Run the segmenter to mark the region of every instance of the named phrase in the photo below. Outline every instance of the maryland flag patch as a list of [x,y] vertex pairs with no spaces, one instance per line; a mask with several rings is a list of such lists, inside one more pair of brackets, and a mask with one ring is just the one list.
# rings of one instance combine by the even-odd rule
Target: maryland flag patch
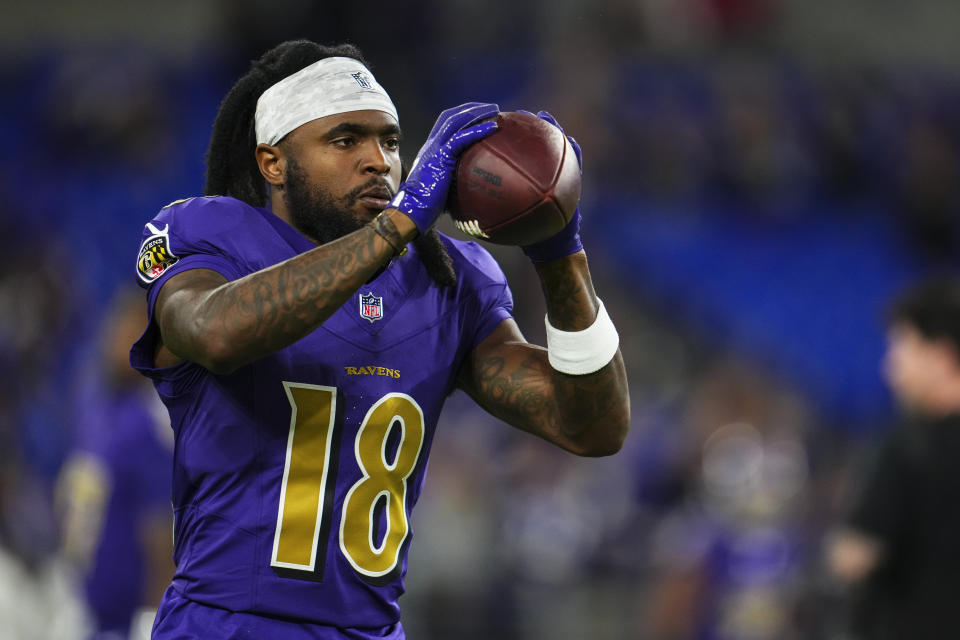
[[138,275],[144,282],[149,283],[153,281],[179,260],[179,257],[172,253],[168,236],[169,225],[160,230],[149,222],[146,228],[153,234],[146,239],[141,247],[137,261],[137,269]]

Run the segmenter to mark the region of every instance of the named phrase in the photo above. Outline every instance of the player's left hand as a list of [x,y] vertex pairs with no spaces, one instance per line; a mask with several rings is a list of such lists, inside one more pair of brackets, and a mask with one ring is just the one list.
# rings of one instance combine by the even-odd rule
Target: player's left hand
[[432,226],[444,207],[455,170],[458,156],[470,145],[493,133],[498,126],[496,120],[489,120],[499,112],[497,104],[473,102],[442,111],[426,141],[417,156],[406,180],[389,205],[408,215],[422,234]]
[[[523,246],[522,250],[534,264],[538,264],[548,262],[562,258],[578,252],[583,248],[579,233],[581,218],[579,202],[573,216],[566,226],[553,236],[532,245]],[[563,133],[563,129],[554,117],[546,111],[540,110],[536,116],[556,127]],[[580,146],[572,136],[566,136],[573,149],[582,173],[582,154]]]

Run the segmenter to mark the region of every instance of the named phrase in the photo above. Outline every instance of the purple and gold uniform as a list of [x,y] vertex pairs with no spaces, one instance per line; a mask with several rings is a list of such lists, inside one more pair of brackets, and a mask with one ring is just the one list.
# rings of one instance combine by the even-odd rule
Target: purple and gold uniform
[[[278,619],[316,637],[344,637],[328,627],[351,628],[350,637],[402,637],[397,600],[402,593],[408,546],[411,538],[410,514],[420,494],[431,442],[443,402],[455,387],[458,370],[469,352],[511,313],[512,299],[502,271],[488,253],[476,244],[444,239],[460,280],[455,288],[440,288],[431,281],[413,246],[355,294],[318,329],[292,345],[225,375],[216,375],[190,361],[159,369],[153,365],[158,333],[154,322],[132,349],[132,365],[151,378],[169,411],[176,438],[173,486],[176,574],[156,622],[162,628],[165,614],[182,606],[183,599],[223,610],[258,615],[256,626]],[[232,281],[315,248],[311,242],[272,213],[223,196],[189,199],[166,207],[146,226],[137,273],[147,290],[150,315],[162,284],[172,275],[193,268],[213,269]]]

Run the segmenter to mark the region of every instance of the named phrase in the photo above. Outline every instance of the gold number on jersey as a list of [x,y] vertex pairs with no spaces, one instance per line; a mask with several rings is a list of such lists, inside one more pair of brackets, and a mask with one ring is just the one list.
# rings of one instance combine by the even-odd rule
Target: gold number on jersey
[[[352,486],[345,497],[340,530],[340,547],[346,558],[358,572],[371,577],[385,576],[396,568],[402,546],[409,532],[409,525],[406,508],[407,479],[413,471],[419,457],[424,438],[424,422],[421,409],[411,397],[405,394],[391,393],[381,398],[367,413],[357,435],[355,452],[363,477]],[[385,530],[382,541],[377,542],[376,515],[381,498],[385,500]],[[393,460],[388,460],[387,446],[392,432],[397,428],[401,431]]]
[[[407,479],[413,471],[419,458],[425,436],[422,410],[413,398],[405,394],[390,393],[379,399],[368,411],[358,431],[354,446],[355,456],[363,477],[350,488],[344,500],[339,537],[341,551],[357,572],[371,578],[384,576],[397,569],[401,550],[410,530],[406,505]],[[326,541],[320,539],[324,524],[328,523],[333,507],[326,499],[327,484],[336,480],[328,477],[332,459],[331,446],[335,425],[337,391],[335,387],[283,382],[291,408],[291,418],[271,567],[314,574],[326,551]],[[377,514],[382,515],[384,533],[379,541],[378,520]]]
[[271,566],[289,569],[314,571],[316,567],[319,536],[325,512],[329,512],[333,505],[324,505],[330,457],[330,445],[336,410],[336,388],[332,387],[284,382],[284,388],[291,407],[291,417],[275,538]]

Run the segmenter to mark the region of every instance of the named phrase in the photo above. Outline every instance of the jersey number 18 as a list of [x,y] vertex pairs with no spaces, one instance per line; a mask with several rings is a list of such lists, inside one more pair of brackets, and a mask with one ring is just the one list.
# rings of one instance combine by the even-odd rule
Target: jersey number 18
[[[375,402],[365,414],[354,443],[355,458],[362,476],[345,495],[340,521],[339,544],[341,552],[356,571],[372,582],[393,576],[398,569],[402,548],[410,530],[406,505],[407,480],[416,466],[424,440],[423,412],[413,397],[400,393],[388,393]],[[337,451],[331,452],[336,420],[337,389],[333,387],[283,382],[292,409],[271,566],[287,575],[303,573],[304,578],[319,580],[326,548],[333,507],[333,494],[327,492],[328,483],[335,483]],[[378,526],[378,514],[382,514],[383,526]],[[392,457],[389,450],[395,440],[396,446]]]

